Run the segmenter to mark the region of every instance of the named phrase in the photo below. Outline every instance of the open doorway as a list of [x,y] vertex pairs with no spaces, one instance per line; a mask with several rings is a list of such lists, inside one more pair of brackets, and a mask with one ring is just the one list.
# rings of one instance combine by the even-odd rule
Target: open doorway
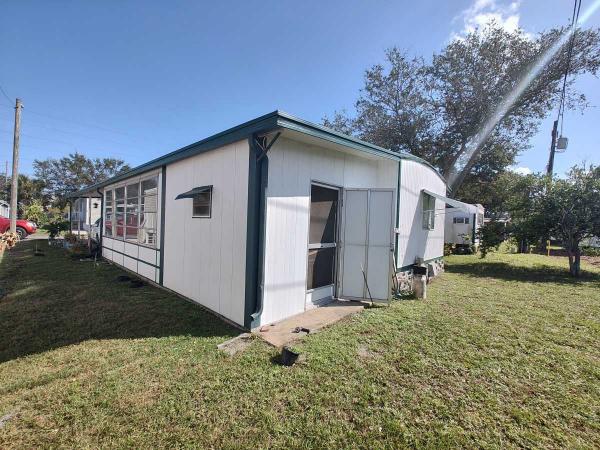
[[335,296],[336,273],[338,254],[337,255],[339,203],[340,191],[336,188],[314,182],[311,186],[309,234],[308,245],[307,284],[306,304],[307,308],[324,304],[332,300]]

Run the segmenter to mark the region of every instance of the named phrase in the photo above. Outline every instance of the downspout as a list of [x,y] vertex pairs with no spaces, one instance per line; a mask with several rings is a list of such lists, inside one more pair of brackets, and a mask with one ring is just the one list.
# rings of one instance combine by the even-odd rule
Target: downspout
[[[248,212],[249,221],[247,239],[247,302],[252,304],[251,312],[244,320],[245,327],[251,329],[256,327],[263,311],[264,301],[264,252],[266,237],[266,192],[268,185],[268,174],[269,162],[268,153],[272,146],[282,133],[277,133],[273,139],[267,144],[265,138],[261,143],[258,136],[254,135],[249,138],[250,154],[249,195]],[[251,215],[252,209],[255,213],[253,217]]]
[[101,214],[99,232],[99,245],[100,255],[102,255],[102,241],[103,237],[104,219],[105,215],[104,212],[104,195],[102,192],[101,193],[99,188],[95,189],[100,196],[100,205]]

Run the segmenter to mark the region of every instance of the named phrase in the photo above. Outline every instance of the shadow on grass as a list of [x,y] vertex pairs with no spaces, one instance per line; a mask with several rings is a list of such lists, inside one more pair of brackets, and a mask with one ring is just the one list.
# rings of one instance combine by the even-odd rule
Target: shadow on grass
[[44,251],[45,257],[34,257],[34,243],[25,241],[3,256],[0,267],[0,362],[94,339],[127,339],[175,336],[216,337],[226,338],[239,334],[238,330],[203,309],[172,294],[150,285],[132,289],[131,284],[117,281],[117,277],[126,272],[105,263],[81,262],[72,260],[63,249],[48,247],[46,243],[36,243]]
[[596,283],[600,284],[600,274],[587,271],[582,271],[581,278],[575,278],[570,275],[567,269],[560,268],[544,265],[538,265],[531,267],[521,267],[503,262],[493,261],[487,261],[479,259],[475,262],[452,264],[448,264],[445,269],[447,272],[461,274],[474,277],[488,277],[511,281],[532,282],[547,282],[573,285],[583,283]]

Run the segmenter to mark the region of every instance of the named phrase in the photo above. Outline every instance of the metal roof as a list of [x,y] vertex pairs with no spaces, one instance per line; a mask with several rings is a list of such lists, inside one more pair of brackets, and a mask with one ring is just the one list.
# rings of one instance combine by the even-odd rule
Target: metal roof
[[277,110],[270,113],[251,120],[174,151],[136,167],[128,171],[96,184],[87,187],[70,195],[69,197],[79,197],[103,187],[172,163],[246,138],[255,133],[264,133],[276,130],[287,129],[303,133],[367,153],[396,160],[405,159],[413,160],[428,166],[446,183],[446,181],[432,165],[423,159],[407,153],[395,152],[369,143],[348,135],[343,134],[329,128],[306,121],[281,111]]

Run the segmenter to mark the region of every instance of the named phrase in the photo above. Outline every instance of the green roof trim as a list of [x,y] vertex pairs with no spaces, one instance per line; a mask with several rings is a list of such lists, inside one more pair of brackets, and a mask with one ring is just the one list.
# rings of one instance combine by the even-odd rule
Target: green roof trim
[[419,162],[429,167],[446,183],[446,181],[442,176],[430,163],[416,156],[406,153],[395,152],[338,132],[329,128],[306,121],[278,110],[246,122],[179,149],[143,164],[135,168],[99,183],[87,187],[70,195],[69,197],[81,196],[85,193],[144,173],[198,154],[235,142],[246,139],[256,133],[263,133],[283,129],[287,129],[299,132],[370,154],[395,160],[407,159]]

